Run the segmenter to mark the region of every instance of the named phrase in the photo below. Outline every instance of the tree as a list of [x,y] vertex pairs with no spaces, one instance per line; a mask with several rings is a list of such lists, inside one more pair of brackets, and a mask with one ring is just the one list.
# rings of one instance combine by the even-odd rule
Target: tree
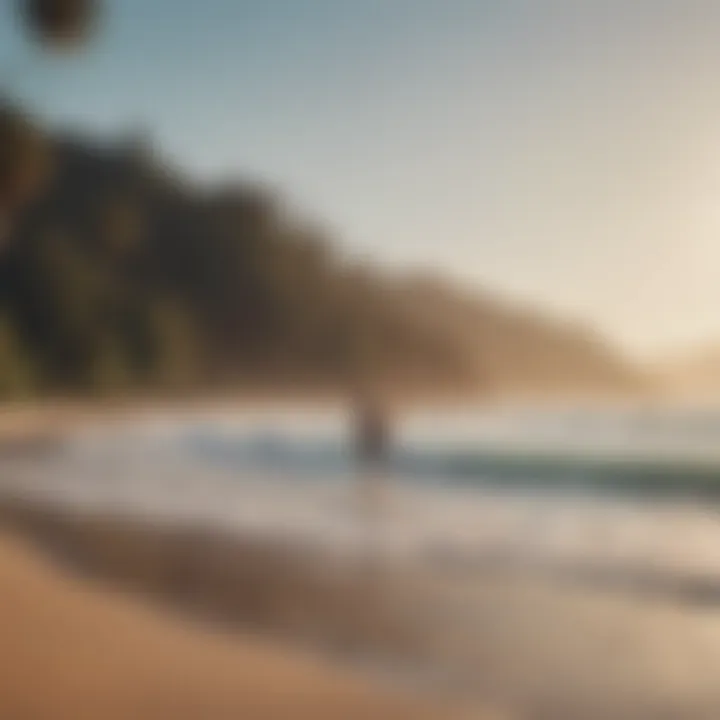
[[35,375],[32,364],[25,349],[20,342],[11,323],[4,316],[0,320],[0,398],[19,398],[26,397],[35,390]]
[[[31,119],[7,98],[7,89],[0,89],[0,216],[4,222],[17,211],[19,207],[37,194],[47,173],[50,160],[42,134]],[[45,49],[66,51],[78,48],[88,37],[98,13],[98,0],[18,0],[18,14],[24,26]]]
[[165,299],[154,302],[149,316],[152,347],[152,381],[160,387],[177,390],[190,386],[197,378],[199,362],[198,341],[194,334],[186,311],[174,301]]
[[94,349],[90,371],[90,383],[92,391],[98,394],[111,395],[123,392],[133,384],[133,373],[124,347],[121,341],[112,335],[106,334],[99,337]]
[[129,197],[114,197],[99,206],[98,233],[102,249],[111,258],[120,260],[127,258],[139,249],[143,238],[144,230],[144,223],[141,209]]
[[34,196],[37,192],[47,174],[48,160],[47,146],[41,133],[28,116],[7,101],[0,100],[0,212],[4,214],[12,213]]

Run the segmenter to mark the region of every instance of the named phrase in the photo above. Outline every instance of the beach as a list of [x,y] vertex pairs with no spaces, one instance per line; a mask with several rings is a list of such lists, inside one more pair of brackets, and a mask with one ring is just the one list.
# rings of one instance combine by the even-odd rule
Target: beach
[[[35,497],[26,502],[5,487],[0,505],[0,669],[0,718],[78,720],[102,717],[111,720],[219,720],[242,717],[251,720],[377,718],[381,720],[501,717],[474,702],[471,708],[442,692],[422,690],[419,683],[382,671],[356,653],[361,644],[397,644],[403,632],[396,609],[394,617],[357,586],[366,576],[335,572],[285,543],[232,538],[222,533],[167,523],[132,513],[82,513]],[[15,477],[32,498],[33,480],[21,472],[31,468],[62,490],[61,459],[67,438],[94,427],[109,436],[147,414],[112,408],[38,408],[7,410],[1,419],[3,477]]]
[[442,572],[410,568],[387,569],[347,565],[330,569],[318,557],[288,545],[241,538],[218,538],[187,529],[158,528],[144,521],[63,513],[56,508],[5,503],[2,524],[10,530],[0,538],[0,591],[4,600],[0,631],[3,674],[0,680],[0,717],[69,718],[270,718],[478,718],[598,720],[610,717],[631,720],[657,720],[671,717],[707,720],[717,717],[720,704],[715,682],[720,665],[720,618],[714,605],[698,606],[657,597],[642,597],[550,581],[541,575],[478,567],[470,574],[447,566]]
[[0,717],[10,719],[57,720],[207,720],[216,719],[281,720],[293,718],[319,720],[354,719],[416,720],[453,717],[454,709],[420,699],[346,669],[339,669],[326,659],[250,634],[238,635],[195,624],[169,612],[109,590],[106,586],[68,573],[18,536],[3,532],[0,536],[0,668]]
[[[387,511],[369,526],[353,505],[353,477],[326,431],[338,429],[337,419],[294,409],[273,425],[276,415],[235,413],[232,418],[179,416],[76,427],[57,444],[24,442],[1,457],[0,520],[10,536],[32,544],[55,583],[96,603],[128,606],[197,639],[233,647],[249,662],[257,649],[261,669],[268,654],[298,668],[309,662],[317,671],[364,689],[373,702],[390,702],[387,717],[424,717],[439,705],[441,718],[455,713],[523,720],[715,719],[720,711],[716,680],[720,667],[720,623],[715,548],[718,522],[712,493],[697,501],[676,494],[683,489],[683,465],[671,480],[673,495],[640,483],[627,495],[614,488],[638,482],[637,466],[614,465],[596,477],[609,485],[576,492],[568,481],[557,487],[545,466],[532,485],[499,491],[484,461],[461,465],[478,473],[454,483],[452,476],[432,482],[424,476],[391,479]],[[8,624],[79,629],[63,616],[56,621],[19,617]],[[18,608],[53,613],[54,594],[38,588],[42,603],[17,601]],[[121,642],[110,637],[119,623],[104,615],[101,643]],[[434,434],[444,464],[448,437],[456,444],[462,433]],[[699,439],[707,445],[715,425],[703,422]],[[687,433],[698,435],[698,422],[679,421]],[[152,671],[150,685],[161,688],[166,681]],[[7,582],[21,588],[25,580],[9,574]],[[24,629],[15,636],[18,643],[33,635]],[[204,682],[191,663],[185,671]],[[328,717],[355,717],[344,710]],[[53,639],[53,647],[73,643]],[[461,447],[452,457],[467,458]],[[383,717],[381,704],[371,717]]]

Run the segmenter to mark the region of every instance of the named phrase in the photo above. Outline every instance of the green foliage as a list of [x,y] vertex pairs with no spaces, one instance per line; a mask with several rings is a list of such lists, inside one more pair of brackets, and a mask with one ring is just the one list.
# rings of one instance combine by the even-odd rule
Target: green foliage
[[[46,139],[28,115],[5,97],[6,89],[2,88],[0,92],[0,219],[5,227],[11,223],[18,208],[35,197],[47,178],[50,160]],[[16,3],[18,15],[26,29],[47,48],[66,50],[76,47],[87,38],[98,14],[99,0],[11,0]]]
[[94,349],[89,370],[89,382],[91,391],[103,395],[113,395],[121,393],[133,386],[133,376],[131,367],[126,353],[121,342],[111,335],[99,338]]
[[32,363],[17,337],[11,324],[6,318],[0,318],[0,398],[7,399],[25,398],[35,390],[35,377]]
[[98,225],[97,229],[98,239],[107,253],[119,259],[128,257],[139,249],[142,242],[144,230],[144,222],[141,209],[131,198],[116,197],[109,200],[98,208]]
[[48,151],[42,135],[27,116],[5,101],[0,100],[0,212],[8,214],[34,196],[47,174],[49,159]]
[[199,351],[197,339],[194,335],[188,316],[179,305],[168,301],[157,301],[151,309],[152,369],[151,383],[166,389],[182,389],[191,386],[197,379],[199,363]]

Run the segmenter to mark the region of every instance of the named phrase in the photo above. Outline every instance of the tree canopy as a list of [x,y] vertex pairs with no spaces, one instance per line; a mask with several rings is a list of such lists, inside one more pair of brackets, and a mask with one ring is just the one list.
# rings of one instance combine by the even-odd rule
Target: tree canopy
[[42,134],[29,117],[9,102],[0,99],[0,211],[7,216],[35,196],[47,175],[49,158],[45,141]]

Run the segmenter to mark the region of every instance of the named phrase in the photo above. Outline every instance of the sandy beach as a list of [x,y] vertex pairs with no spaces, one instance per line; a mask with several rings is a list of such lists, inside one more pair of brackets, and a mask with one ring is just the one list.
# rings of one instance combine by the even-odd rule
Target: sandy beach
[[[0,523],[12,533],[0,539],[0,665],[0,718],[202,719],[243,717],[252,720],[295,718],[409,718],[507,718],[513,720],[667,720],[711,720],[718,717],[717,671],[720,666],[720,620],[715,607],[556,582],[538,576],[478,569],[472,574],[449,567],[433,571],[330,565],[300,547],[183,527],[169,527],[137,519],[62,512],[52,505],[2,501]],[[32,541],[32,552],[17,537]]]
[[[161,528],[111,518],[67,515],[50,506],[25,505],[3,498],[0,513],[0,715],[3,720],[177,720],[323,720],[495,718],[497,714],[448,704],[441,698],[352,667],[352,662],[335,663],[327,645],[314,651],[310,642],[287,642],[292,635],[307,638],[307,629],[322,619],[322,637],[331,637],[342,655],[358,640],[369,641],[371,633],[382,634],[394,621],[359,596],[354,586],[333,579],[330,586],[288,549],[246,546],[239,563],[236,546],[226,546],[222,537],[165,533]],[[120,406],[92,407],[59,404],[8,408],[0,416],[0,441],[4,458],[52,456],[66,433],[99,423],[106,428],[145,413]],[[158,408],[148,406],[147,415],[156,415]],[[231,562],[236,564],[236,573],[226,573]]]
[[[0,719],[108,718],[116,720],[263,718],[508,718],[512,720],[715,720],[719,715],[720,624],[716,594],[653,563],[620,565],[612,572],[590,572],[591,562],[563,574],[546,564],[516,566],[505,557],[449,552],[444,544],[419,544],[411,553],[368,555],[340,531],[352,524],[341,486],[329,495],[302,475],[285,480],[245,477],[242,466],[218,466],[178,450],[176,434],[165,446],[162,433],[138,445],[146,429],[138,424],[132,437],[97,415],[97,431],[78,444],[52,445],[53,433],[33,433],[33,413],[28,412],[27,431],[10,436],[0,455],[0,598]],[[705,549],[712,555],[715,522],[710,509],[686,514],[669,506],[653,520],[674,549],[680,570],[703,558],[692,555]],[[493,518],[461,494],[469,513],[449,516],[469,531]],[[643,503],[608,517],[637,531],[650,509]],[[419,497],[396,489],[395,524]],[[66,416],[69,433],[88,426],[88,415],[77,425]],[[433,508],[440,512],[444,496],[432,494]],[[617,546],[625,561],[634,545]],[[608,535],[588,534],[598,546]],[[591,527],[593,514],[576,517]],[[490,504],[499,513],[511,506]]]
[[403,697],[356,675],[330,666],[328,661],[247,635],[236,637],[192,625],[157,609],[123,597],[88,581],[70,577],[38,551],[4,531],[0,535],[0,669],[0,717],[9,720],[164,720],[216,720],[244,718],[251,720],[311,719],[316,720],[393,720],[455,717],[447,707],[430,708],[426,700]]

